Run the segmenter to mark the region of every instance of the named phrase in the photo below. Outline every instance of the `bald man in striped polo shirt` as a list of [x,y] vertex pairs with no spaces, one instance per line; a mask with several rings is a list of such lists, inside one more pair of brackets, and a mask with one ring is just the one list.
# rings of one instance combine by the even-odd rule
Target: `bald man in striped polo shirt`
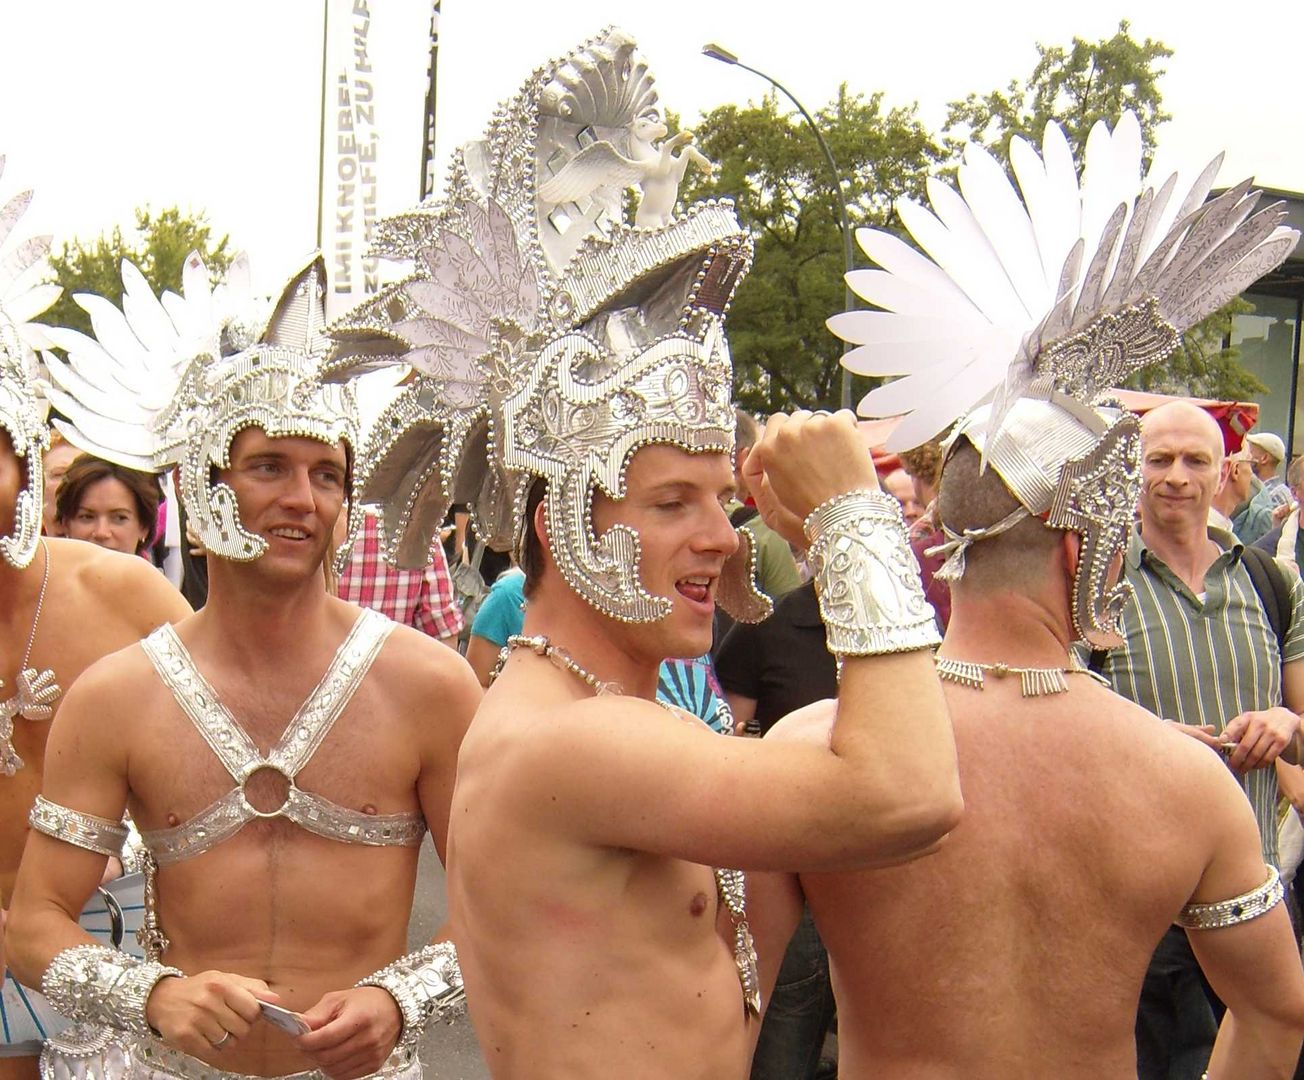
[[[1119,693],[1178,726],[1184,733],[1227,754],[1228,765],[1240,779],[1256,815],[1264,861],[1277,866],[1276,808],[1278,791],[1274,760],[1297,761],[1301,711],[1304,707],[1304,587],[1295,575],[1286,575],[1290,590],[1281,647],[1242,558],[1243,547],[1231,534],[1207,526],[1210,505],[1227,472],[1221,432],[1208,413],[1186,402],[1173,402],[1150,412],[1143,420],[1143,479],[1139,526],[1126,552],[1124,572],[1135,594],[1123,617],[1126,645],[1108,654],[1101,671]],[[1210,1003],[1184,931],[1174,927],[1158,948],[1143,990],[1137,1024],[1139,1078],[1199,1076],[1216,1036],[1216,1004]]]

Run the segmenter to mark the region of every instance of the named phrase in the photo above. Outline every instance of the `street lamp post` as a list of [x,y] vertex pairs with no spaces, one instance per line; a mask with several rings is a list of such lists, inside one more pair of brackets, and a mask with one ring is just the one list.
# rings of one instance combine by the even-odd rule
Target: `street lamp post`
[[[703,55],[726,64],[740,67],[764,79],[785,96],[799,112],[815,137],[830,171],[839,214],[840,229],[842,235],[845,273],[850,273],[854,268],[852,235],[848,219],[842,175],[827,143],[813,117],[797,98],[784,86],[771,76],[740,61],[737,56],[717,44],[709,43],[702,48]],[[844,367],[841,374],[841,407],[852,409],[851,372]],[[855,307],[856,297],[844,277],[845,309],[850,310]],[[843,348],[844,354],[850,346],[844,342]]]

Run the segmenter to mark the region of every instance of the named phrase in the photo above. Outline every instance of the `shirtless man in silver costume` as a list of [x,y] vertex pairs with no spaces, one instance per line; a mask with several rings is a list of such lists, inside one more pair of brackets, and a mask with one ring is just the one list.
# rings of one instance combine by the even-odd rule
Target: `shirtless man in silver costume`
[[808,520],[818,588],[829,603],[830,647],[845,659],[838,726],[828,747],[794,749],[724,737],[654,701],[660,662],[707,651],[717,599],[737,617],[762,616],[747,544],[732,529],[724,506],[733,492],[732,372],[722,316],[750,260],[750,241],[727,200],[689,206],[682,216],[636,229],[618,222],[626,186],[686,141],[654,145],[665,133],[649,66],[628,36],[611,28],[533,74],[495,114],[484,140],[456,153],[445,199],[377,226],[383,252],[412,258],[412,272],[334,330],[333,370],[408,363],[416,375],[375,426],[363,497],[383,504],[392,548],[420,560],[453,497],[464,494],[485,542],[515,546],[529,596],[523,635],[515,637],[462,746],[449,831],[449,913],[465,973],[468,1008],[492,1075],[502,1078],[737,1080],[746,1073],[748,1033],[760,1001],[739,868],[839,868],[922,854],[936,846],[961,813],[950,728],[928,648],[938,637],[914,571],[899,504],[881,492],[851,415],[775,417],[750,465],[749,487],[766,473],[785,505]]
[[[1201,964],[1229,1011],[1207,1073],[1211,1080],[1266,1080],[1291,1076],[1304,1032],[1304,979],[1275,869],[1264,862],[1254,813],[1225,759],[1101,684],[1071,649],[1076,640],[1100,650],[1118,646],[1127,588],[1116,584],[1142,486],[1141,425],[1111,402],[1109,388],[1172,352],[1181,331],[1288,254],[1299,234],[1281,225],[1281,206],[1258,210],[1243,184],[1206,203],[1212,168],[1183,202],[1198,213],[1165,219],[1180,204],[1173,185],[1144,191],[1140,181],[1141,139],[1134,117],[1124,116],[1112,133],[1102,124],[1091,134],[1089,157],[1114,153],[1116,177],[1135,154],[1134,188],[1081,192],[1081,204],[1133,212],[1128,230],[1107,231],[1097,255],[1078,238],[1097,240],[1075,216],[1063,233],[1069,247],[1039,252],[1058,289],[1041,294],[1071,322],[1032,310],[1032,325],[986,323],[1002,333],[991,363],[995,386],[974,385],[973,398],[948,403],[961,412],[943,468],[938,510],[953,610],[937,661],[955,729],[966,815],[937,856],[907,865],[854,873],[775,875],[753,880],[761,955],[776,962],[807,901],[826,947],[839,1014],[839,1076],[852,1080],[1133,1079],[1137,1074],[1134,1022],[1144,975],[1157,944],[1174,922],[1185,928]],[[886,278],[916,318],[928,302],[906,280],[897,237],[862,233],[862,245],[888,269],[861,280],[871,301]],[[921,437],[951,422],[932,382],[908,400],[909,383],[891,383],[894,406]],[[849,341],[897,340],[896,315],[852,313],[830,321]],[[782,746],[823,745],[829,717],[811,713],[780,722],[766,737]],[[977,238],[1011,266],[1019,265],[1008,244],[1051,235],[1031,228]],[[943,348],[970,359],[981,352],[958,319],[935,325],[955,335]],[[999,168],[970,148],[960,179],[966,194],[980,191],[979,167]],[[1041,163],[1025,143],[1011,151],[1025,192]],[[1046,131],[1046,163],[1072,161],[1053,124]],[[883,347],[873,361],[883,373],[912,373],[909,364]],[[945,269],[914,254],[912,280],[936,282]],[[1078,214],[1076,189],[1055,200]],[[947,267],[977,266],[952,249]],[[1073,264],[1097,271],[1082,285]],[[1151,244],[1169,253],[1151,262]],[[994,388],[997,404],[978,404]]]
[[[327,595],[322,567],[349,488],[356,422],[351,393],[317,384],[324,268],[318,258],[293,280],[265,328],[232,357],[203,360],[219,394],[187,401],[184,379],[176,393],[191,435],[180,461],[180,487],[190,520],[209,552],[209,601],[197,615],[92,667],[70,691],[50,742],[50,764],[31,848],[17,886],[10,938],[13,964],[88,1028],[84,1047],[68,1046],[60,1065],[117,1076],[127,1067],[154,1077],[276,1076],[316,1069],[340,1080],[372,1074],[419,1076],[415,1043],[448,987],[447,947],[432,946],[403,957],[422,836],[428,827],[441,858],[458,745],[481,694],[464,660],[425,636]],[[129,808],[156,868],[157,899],[147,923],[145,963],[95,951],[70,917],[97,881],[124,810]],[[299,1013],[311,1033],[291,1035],[262,1018],[262,1001]]]
[[[44,402],[38,390],[34,352],[21,334],[31,331],[12,322],[9,312],[19,307],[9,285],[21,290],[21,282],[0,281],[0,470],[0,760],[0,920],[9,904],[28,833],[27,816],[42,785],[51,716],[60,712],[62,692],[95,660],[137,641],[157,627],[191,613],[179,593],[143,559],[118,555],[88,543],[39,537],[43,496],[42,453],[49,439]],[[29,1080],[36,1075],[41,1034],[60,1023],[30,989],[5,980],[6,1041],[0,1045],[0,1080]],[[3,215],[11,228],[16,217]]]

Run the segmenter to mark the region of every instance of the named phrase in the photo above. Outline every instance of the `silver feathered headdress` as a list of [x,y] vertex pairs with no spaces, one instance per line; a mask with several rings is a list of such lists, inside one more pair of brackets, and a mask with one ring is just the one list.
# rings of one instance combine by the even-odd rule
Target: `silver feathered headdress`
[[[337,344],[328,365],[338,378],[386,364],[410,364],[415,376],[371,431],[359,483],[363,500],[381,504],[387,554],[403,565],[421,565],[450,502],[469,503],[477,532],[495,547],[520,546],[529,489],[538,477],[548,480],[547,523],[557,563],[569,586],[600,611],[626,621],[664,618],[672,601],[648,593],[639,582],[639,536],[621,524],[596,537],[590,518],[595,491],[622,498],[627,460],[643,444],[670,443],[692,452],[732,450],[731,364],[723,331],[723,316],[751,257],[750,243],[728,202],[707,202],[673,215],[678,186],[689,160],[706,165],[686,133],[667,139],[652,75],[629,36],[609,29],[560,60],[534,73],[516,97],[498,108],[484,137],[456,154],[444,199],[380,223],[374,236],[377,254],[414,260],[413,272],[330,328]],[[764,600],[750,589],[749,556],[744,550],[726,569],[720,600],[748,619],[764,614]],[[634,226],[623,223],[622,199],[634,183],[642,190]]]
[[[228,467],[231,442],[245,427],[259,427],[270,437],[309,437],[332,445],[342,440],[353,452],[358,444],[356,407],[350,387],[322,386],[318,374],[329,343],[324,336],[325,265],[317,254],[295,274],[275,304],[251,294],[247,261],[239,256],[216,289],[198,255],[191,253],[184,266],[182,296],[166,292],[158,299],[135,265],[122,263],[123,309],[101,297],[83,294],[73,297],[91,317],[94,338],[68,329],[49,331],[50,341],[67,352],[67,361],[48,355],[50,402],[69,419],[54,422],[69,441],[87,451],[131,468],[154,472],[180,465],[179,494],[189,519],[208,551],[225,558],[246,562],[262,556],[268,542],[243,528],[232,488],[210,481],[210,469]],[[353,499],[350,524],[356,527],[361,509]]]
[[[1132,524],[1139,483],[1139,423],[1112,403],[1109,390],[1145,366],[1161,362],[1177,348],[1181,334],[1279,264],[1296,245],[1298,233],[1282,225],[1282,203],[1256,210],[1259,197],[1247,180],[1206,202],[1222,156],[1208,165],[1179,202],[1177,176],[1142,179],[1142,140],[1137,118],[1126,112],[1112,131],[1101,121],[1089,135],[1081,179],[1062,130],[1048,123],[1040,155],[1022,139],[1011,140],[1010,155],[1018,193],[995,160],[978,145],[966,147],[957,191],[934,179],[927,186],[932,212],[906,199],[897,204],[898,215],[921,251],[882,231],[859,229],[860,245],[881,269],[853,271],[847,281],[860,296],[882,310],[842,313],[828,322],[835,334],[860,346],[843,357],[847,367],[860,374],[905,376],[869,393],[859,411],[872,416],[906,415],[887,442],[891,449],[908,448],[952,426],[974,445],[1029,514],[1082,534],[1084,545],[1074,589],[1074,623],[1079,636],[1097,646],[1117,642],[1117,617],[1127,597],[1125,586],[1107,589],[1107,569]],[[959,577],[967,545],[1014,523],[1007,521],[960,536],[948,532],[946,575]]]
[[[16,240],[14,230],[32,200],[31,190],[12,196],[0,209],[0,426],[8,433],[16,455],[26,463],[26,480],[14,507],[14,528],[0,539],[0,555],[11,567],[22,570],[32,563],[39,539],[44,493],[43,454],[49,447],[49,432],[46,421],[47,405],[39,391],[39,372],[35,350],[46,344],[42,328],[30,321],[56,301],[62,291],[56,284],[30,285],[31,279],[49,252],[50,236]],[[4,157],[0,155],[0,176],[4,170]]]

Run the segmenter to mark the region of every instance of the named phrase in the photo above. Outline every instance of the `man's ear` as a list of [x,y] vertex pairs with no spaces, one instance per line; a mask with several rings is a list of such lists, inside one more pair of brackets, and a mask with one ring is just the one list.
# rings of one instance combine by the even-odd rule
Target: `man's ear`
[[1070,581],[1075,580],[1081,556],[1082,537],[1077,533],[1071,530],[1064,530],[1061,539],[1061,543],[1065,567]]
[[532,524],[542,549],[551,559],[551,549],[550,538],[547,525],[547,513],[548,497],[546,494],[537,504],[534,511]]

